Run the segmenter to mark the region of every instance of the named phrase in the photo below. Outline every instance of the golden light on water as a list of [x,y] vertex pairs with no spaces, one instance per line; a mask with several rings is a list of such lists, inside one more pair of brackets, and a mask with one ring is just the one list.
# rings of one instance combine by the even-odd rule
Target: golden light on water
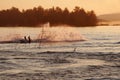
[[[63,26],[57,27],[52,27],[46,26],[48,27],[38,28],[21,28],[23,27],[19,28],[1,28],[0,32],[1,30],[0,34],[3,34],[2,31],[4,31],[4,33],[5,34],[0,36],[1,37],[0,41],[13,41],[13,42],[17,40],[17,41],[22,39],[24,40],[25,35],[26,37],[30,36],[32,40],[32,41],[36,41],[36,39],[38,43],[38,40],[46,39],[43,41],[52,42],[57,42],[55,41],[59,42],[63,42],[66,41],[64,42],[73,41],[83,41],[87,39],[85,37],[81,35],[80,31],[77,30],[77,28]],[[9,33],[8,31],[9,29]]]
[[81,41],[86,40],[80,33],[76,28],[68,27],[46,27],[45,26],[44,31],[40,31],[44,33],[40,33],[38,37],[39,40],[43,34],[43,37],[41,38],[46,39],[49,41]]

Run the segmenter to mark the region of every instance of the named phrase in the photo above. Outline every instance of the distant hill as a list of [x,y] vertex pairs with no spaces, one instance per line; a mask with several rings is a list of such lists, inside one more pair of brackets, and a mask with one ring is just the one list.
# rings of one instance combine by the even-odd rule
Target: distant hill
[[120,21],[120,13],[114,13],[112,14],[106,14],[98,16],[98,18],[101,22],[101,20],[106,21]]

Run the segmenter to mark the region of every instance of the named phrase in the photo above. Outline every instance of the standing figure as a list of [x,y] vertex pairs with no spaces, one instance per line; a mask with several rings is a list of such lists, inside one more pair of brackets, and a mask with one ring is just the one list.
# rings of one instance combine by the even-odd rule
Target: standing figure
[[27,39],[25,35],[24,38],[25,42],[27,42]]
[[28,38],[28,42],[31,43],[31,39],[29,35]]

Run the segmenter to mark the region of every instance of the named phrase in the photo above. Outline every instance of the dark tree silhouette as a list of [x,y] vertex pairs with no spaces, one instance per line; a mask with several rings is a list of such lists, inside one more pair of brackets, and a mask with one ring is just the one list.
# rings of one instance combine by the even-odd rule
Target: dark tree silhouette
[[96,26],[97,24],[97,18],[95,13],[93,12],[95,11],[87,11],[87,13],[84,9],[77,6],[75,7],[73,11],[70,12],[67,8],[63,9],[63,10],[59,7],[54,7],[47,9],[42,8],[44,7],[38,6],[40,7],[35,7],[32,9],[30,9],[19,11],[19,9],[14,7],[11,8],[6,10],[1,10],[0,13],[0,26],[15,26],[13,27],[18,26],[38,26],[47,22],[49,22],[51,26],[52,25],[57,25],[66,24],[68,25],[81,27],[86,26]]

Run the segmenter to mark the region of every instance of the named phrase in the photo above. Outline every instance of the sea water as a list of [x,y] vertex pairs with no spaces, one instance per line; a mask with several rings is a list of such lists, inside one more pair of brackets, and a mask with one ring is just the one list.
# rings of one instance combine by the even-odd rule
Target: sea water
[[[90,26],[92,27],[74,27],[69,29],[65,27],[63,28],[62,29],[63,32],[60,32],[60,29],[57,29],[57,36],[64,36],[66,31],[66,35],[67,34],[64,38],[68,37],[69,36],[70,36],[71,32],[72,31],[68,31],[74,29],[72,32],[72,37],[70,37],[69,38],[69,40],[65,40],[62,39],[63,41],[41,43],[42,42],[34,43],[30,43],[32,44],[26,43],[4,43],[0,43],[0,52],[8,51],[13,51],[17,53],[18,51],[27,52],[36,52],[53,51],[71,52],[73,51],[80,52],[94,52],[92,53],[100,52],[105,53],[107,52],[116,53],[120,52],[120,26],[98,26],[94,27]],[[13,39],[23,38],[25,36],[30,36],[32,40],[33,39],[37,39],[42,31],[42,29],[38,27],[32,28],[34,27],[1,27],[0,30],[0,41],[15,40]],[[74,40],[72,39],[80,36],[80,37],[81,40],[72,41],[68,41],[70,40]],[[55,34],[56,33],[52,33],[51,35]],[[60,26],[58,27],[62,27],[64,26]],[[77,37],[74,37],[75,36]],[[82,40],[83,39],[85,40]]]

